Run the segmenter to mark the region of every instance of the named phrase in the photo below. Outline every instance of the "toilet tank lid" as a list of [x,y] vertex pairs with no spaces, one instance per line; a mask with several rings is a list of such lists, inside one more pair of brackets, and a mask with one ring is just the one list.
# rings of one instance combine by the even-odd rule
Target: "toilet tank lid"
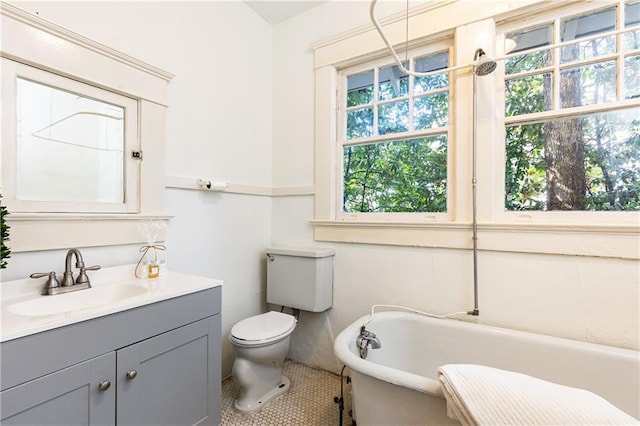
[[269,312],[257,315],[241,320],[232,327],[231,331],[231,335],[238,339],[249,341],[261,341],[276,337],[286,333],[293,329],[296,323],[296,318],[290,315],[274,311]]
[[270,247],[265,250],[265,254],[277,255],[294,256],[298,257],[321,258],[333,256],[335,255],[335,250],[330,248],[306,248],[284,247]]

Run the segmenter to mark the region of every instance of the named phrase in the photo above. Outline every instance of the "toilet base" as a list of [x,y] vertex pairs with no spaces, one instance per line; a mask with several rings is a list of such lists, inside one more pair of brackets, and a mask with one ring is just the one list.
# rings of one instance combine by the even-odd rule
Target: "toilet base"
[[257,412],[265,406],[271,401],[281,396],[289,390],[290,386],[290,381],[286,376],[281,376],[280,384],[274,388],[270,390],[263,396],[254,400],[241,400],[239,399],[235,400],[233,406],[236,411],[242,414],[251,414]]

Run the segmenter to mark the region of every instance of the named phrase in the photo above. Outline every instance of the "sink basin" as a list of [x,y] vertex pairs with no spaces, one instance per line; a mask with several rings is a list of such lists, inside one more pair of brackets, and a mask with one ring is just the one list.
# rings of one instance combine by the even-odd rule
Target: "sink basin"
[[144,294],[148,291],[146,288],[133,285],[109,285],[111,286],[96,287],[63,294],[48,296],[41,296],[37,298],[13,304],[7,307],[8,311],[14,314],[24,316],[43,316],[96,307],[113,303]]

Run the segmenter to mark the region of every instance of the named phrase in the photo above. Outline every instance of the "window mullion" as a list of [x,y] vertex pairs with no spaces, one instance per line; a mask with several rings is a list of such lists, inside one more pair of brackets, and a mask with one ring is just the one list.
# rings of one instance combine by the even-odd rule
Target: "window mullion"
[[[414,129],[414,118],[413,120],[414,114],[414,76],[409,74],[408,95],[409,100],[408,119],[408,129],[411,133]],[[412,57],[408,59],[409,63],[408,64],[411,70],[414,71],[415,66],[415,62]]]
[[373,94],[373,105],[372,103],[373,111],[373,133],[372,131],[373,136],[378,136],[378,119],[379,121],[378,112],[379,86],[379,67],[374,67],[374,80],[373,85],[374,83]]
[[448,135],[450,130],[449,126],[444,127],[430,128],[416,131],[393,133],[388,133],[383,135],[358,139],[342,140],[338,143],[343,146],[351,146],[364,145],[393,141],[395,140],[410,139],[440,135]]
[[[619,101],[624,100],[624,65],[625,61],[624,52],[624,34],[618,33],[616,36],[616,100]],[[625,16],[625,6],[624,2],[618,3],[616,18],[616,30],[624,28]]]
[[409,96],[403,96],[401,97],[393,98],[388,100],[380,101],[378,102],[378,106],[382,106],[392,104],[398,103],[407,100],[411,99],[410,98]]
[[335,107],[336,123],[336,140],[341,141],[346,139],[347,114],[349,109],[347,106],[347,77],[340,74],[337,86],[337,93],[336,97],[338,101]]
[[554,112],[553,110],[507,117],[504,118],[505,125],[521,125],[538,123],[563,117],[577,117],[590,114],[603,113],[610,111],[621,110],[638,107],[637,100],[632,99],[616,102],[588,105],[584,105],[568,108],[563,108]]
[[[552,88],[553,92],[552,99],[552,110],[560,110],[560,88],[561,84],[560,65],[562,55],[561,51],[562,47],[557,47],[552,49],[551,48],[553,70],[552,77],[553,81]],[[552,41],[554,45],[561,41],[560,31],[561,23],[557,18],[553,24],[553,34]]]

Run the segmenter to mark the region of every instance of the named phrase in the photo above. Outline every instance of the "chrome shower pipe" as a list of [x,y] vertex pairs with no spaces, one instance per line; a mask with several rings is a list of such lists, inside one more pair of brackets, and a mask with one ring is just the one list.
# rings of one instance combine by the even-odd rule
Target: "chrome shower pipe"
[[474,55],[473,78],[473,125],[472,148],[472,228],[473,274],[474,296],[474,309],[468,312],[469,315],[479,316],[478,285],[477,232],[477,140],[478,108],[477,79],[478,75],[484,76],[493,72],[496,67],[496,61],[485,56],[483,49],[477,49]]
[[[402,73],[416,77],[423,77],[441,74],[444,72],[450,72],[473,67],[475,64],[466,64],[433,71],[423,72],[418,72],[407,69],[393,47],[390,41],[387,37],[380,23],[375,15],[375,7],[378,0],[371,0],[369,10],[370,20],[386,46],[392,55],[397,67]],[[409,19],[408,14],[406,19]]]
[[477,94],[477,74],[474,66],[473,73],[473,126],[472,149],[472,217],[473,271],[474,305],[474,309],[467,314],[478,316],[479,314],[478,291],[478,272],[477,249],[477,125],[478,121]]

